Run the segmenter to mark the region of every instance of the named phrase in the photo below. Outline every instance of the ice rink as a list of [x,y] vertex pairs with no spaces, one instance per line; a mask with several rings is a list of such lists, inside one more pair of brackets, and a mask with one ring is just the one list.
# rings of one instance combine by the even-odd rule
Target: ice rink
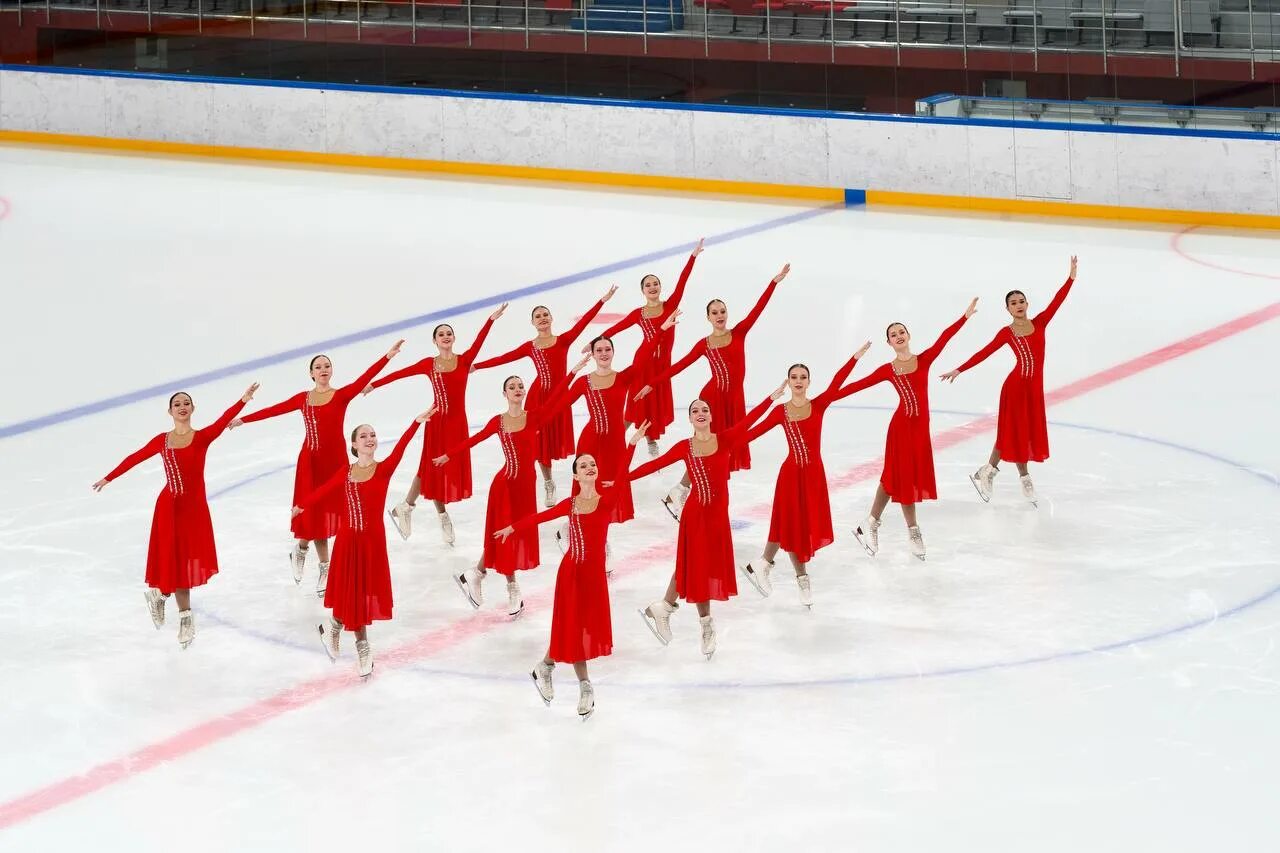
[[[1280,382],[1271,361],[1280,343],[1280,243],[1271,235],[779,204],[0,147],[5,403],[0,418],[0,684],[0,851],[444,850],[1271,851],[1280,849],[1280,530]],[[209,453],[208,480],[222,573],[194,593],[198,638],[182,651],[173,608],[163,631],[153,629],[141,596],[151,510],[164,478],[154,458],[96,495],[88,487],[151,436],[170,428],[168,394],[193,393],[198,427],[212,421],[254,380],[263,384],[250,410],[306,389],[309,357],[326,352],[342,385],[404,336],[398,368],[432,353],[430,327],[451,321],[463,350],[498,302],[512,302],[483,351],[492,356],[531,336],[529,309],[545,302],[563,330],[614,282],[621,288],[593,329],[640,304],[639,278],[655,271],[670,292],[693,242],[708,239],[690,282],[676,355],[707,332],[702,306],[717,296],[739,320],[784,261],[794,267],[748,342],[748,405],[763,398],[798,360],[813,367],[814,393],[864,339],[874,344],[855,379],[891,357],[884,326],[905,321],[919,352],[978,295],[980,309],[937,361],[935,374],[959,365],[1008,321],[1001,298],[1015,286],[1043,309],[1079,254],[1079,280],[1047,336],[1052,459],[1033,469],[1041,505],[1025,505],[1008,465],[988,506],[965,478],[988,455],[1008,351],[931,393],[940,500],[919,509],[929,560],[913,561],[896,507],[886,510],[880,556],[867,557],[848,531],[870,504],[895,394],[885,385],[846,400],[827,417],[824,448],[838,539],[811,563],[815,605],[806,612],[781,558],[768,600],[748,588],[715,611],[720,650],[704,661],[693,607],[676,613],[673,644],[660,647],[635,612],[661,593],[671,572],[675,526],[657,501],[680,472],[674,468],[636,485],[637,520],[612,531],[614,655],[592,663],[597,712],[580,724],[571,668],[556,669],[557,700],[545,709],[527,675],[546,647],[558,551],[543,528],[543,567],[522,576],[527,612],[511,622],[496,580],[476,614],[449,578],[478,557],[487,486],[501,456],[493,441],[473,454],[477,497],[452,508],[458,544],[446,547],[426,509],[407,543],[388,530],[397,607],[394,621],[370,629],[378,667],[368,683],[357,678],[351,640],[333,665],[316,642],[315,556],[299,589],[290,578],[288,512],[302,419],[290,415],[223,435]],[[760,554],[784,439],[778,430],[754,446],[755,466],[732,479],[736,554],[742,562]],[[354,402],[347,423],[374,423],[387,450],[431,397],[426,380],[409,380]],[[467,408],[475,426],[502,409],[501,380],[534,371],[527,361],[472,375]],[[676,381],[677,420],[661,445],[689,435],[681,409],[709,375],[701,362]],[[419,452],[416,439],[390,490],[402,495]],[[619,365],[627,365],[639,339],[635,330],[618,337]]]

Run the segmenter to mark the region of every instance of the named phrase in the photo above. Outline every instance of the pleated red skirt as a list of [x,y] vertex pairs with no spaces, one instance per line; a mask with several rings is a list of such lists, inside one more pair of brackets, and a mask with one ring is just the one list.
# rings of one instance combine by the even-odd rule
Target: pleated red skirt
[[219,570],[211,518],[204,494],[185,494],[176,498],[166,489],[157,498],[149,541],[145,583],[166,595],[180,589],[188,589],[204,585]]
[[808,563],[817,551],[834,541],[828,486],[822,461],[813,457],[805,467],[799,465],[789,456],[781,465],[776,484],[768,541],[779,543],[781,549],[792,554],[802,563]]
[[604,563],[578,564],[567,554],[561,561],[556,580],[549,651],[550,658],[556,662],[571,663],[589,660],[611,654],[612,638],[610,604]]
[[1002,460],[1011,463],[1043,462],[1049,458],[1049,447],[1046,415],[1042,379],[1038,377],[1027,379],[1017,375],[1010,375],[1003,384],[1000,397],[996,446]]
[[510,575],[517,571],[536,568],[541,560],[537,526],[515,531],[504,543],[497,541],[493,534],[520,519],[537,512],[534,476],[531,470],[513,480],[506,477],[502,470],[492,480],[488,496],[484,532],[483,560],[485,568],[494,570],[501,574]]
[[374,622],[392,619],[393,597],[386,545],[385,530],[382,524],[375,524],[370,530],[362,531],[344,530],[335,538],[324,600],[324,605],[346,629],[355,631]]
[[677,541],[676,569],[675,576],[678,596],[692,603],[714,600],[724,601],[737,594],[735,565],[728,511],[728,504],[725,498],[715,498],[705,506],[692,495],[681,511]]
[[928,417],[910,417],[896,412],[891,421],[887,432],[884,469],[881,478],[881,484],[894,503],[909,504],[936,499],[937,493]]

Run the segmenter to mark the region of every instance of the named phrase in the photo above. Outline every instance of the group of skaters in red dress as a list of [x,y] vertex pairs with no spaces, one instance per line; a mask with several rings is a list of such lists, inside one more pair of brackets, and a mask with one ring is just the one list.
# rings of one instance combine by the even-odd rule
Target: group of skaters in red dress
[[[877,554],[882,512],[890,501],[901,505],[913,556],[926,558],[915,505],[937,497],[929,424],[928,374],[944,347],[976,310],[977,298],[930,347],[915,355],[907,326],[893,322],[885,331],[895,357],[860,380],[847,381],[871,343],[851,355],[820,394],[809,397],[810,369],[792,364],[782,385],[748,411],[744,394],[746,338],[791,267],[775,275],[745,319],[730,327],[727,305],[717,298],[705,308],[712,332],[673,363],[674,332],[687,283],[703,243],[694,248],[670,297],[663,300],[661,280],[648,274],[639,283],[645,302],[584,347],[581,361],[569,368],[568,353],[617,288],[611,288],[566,333],[554,334],[551,310],[541,304],[530,312],[535,338],[502,355],[478,362],[477,353],[506,303],[490,316],[468,350],[456,353],[453,327],[443,323],[432,331],[438,354],[378,378],[404,342],[399,341],[352,383],[335,388],[331,360],[319,354],[308,365],[313,388],[240,418],[258,387],[256,383],[209,427],[193,429],[194,400],[183,391],[168,400],[174,429],[154,437],[93,486],[96,491],[152,455],[161,455],[167,483],[156,501],[146,568],[146,606],[157,630],[164,624],[167,598],[176,594],[183,648],[195,638],[189,594],[219,571],[203,476],[208,447],[224,430],[286,413],[300,411],[305,430],[294,481],[289,562],[299,585],[312,542],[319,558],[317,591],[330,615],[318,625],[319,639],[332,660],[338,658],[343,630],[355,633],[359,674],[366,678],[374,667],[367,627],[392,616],[393,597],[383,517],[391,478],[419,427],[426,424],[422,452],[410,491],[387,512],[403,539],[410,537],[412,512],[420,496],[434,503],[445,543],[455,542],[447,505],[472,497],[471,448],[497,437],[504,459],[490,484],[481,555],[475,565],[453,578],[473,608],[483,604],[483,581],[491,570],[506,580],[508,614],[517,617],[524,608],[517,575],[541,564],[538,525],[557,521],[555,538],[563,553],[556,581],[549,647],[531,674],[542,700],[551,703],[555,663],[572,663],[579,680],[579,714],[585,719],[595,708],[586,662],[611,653],[613,643],[608,583],[608,527],[634,518],[632,483],[679,461],[685,474],[661,501],[678,523],[675,566],[665,593],[639,613],[663,646],[672,640],[671,620],[681,600],[696,606],[701,627],[701,650],[709,659],[717,647],[711,604],[737,595],[737,571],[764,597],[772,592],[770,574],[779,550],[789,554],[803,606],[813,604],[807,564],[835,538],[821,447],[823,419],[831,404],[879,383],[891,382],[900,399],[889,423],[882,472],[870,512],[853,533],[869,555]],[[1049,456],[1043,385],[1045,330],[1071,288],[1077,269],[1072,257],[1070,275],[1044,311],[1028,319],[1026,295],[1016,289],[1004,297],[1011,320],[986,346],[941,379],[951,381],[1006,345],[1017,360],[1001,391],[997,437],[989,459],[970,478],[982,500],[989,501],[1000,461],[1016,464],[1026,500],[1037,500],[1026,465]],[[749,443],[780,426],[789,449],[778,473],[767,543],[761,556],[741,566],[735,560],[729,514],[729,476],[751,466]],[[378,435],[368,423],[343,434],[346,409],[355,396],[417,374],[432,385],[433,405],[414,419],[385,458],[377,460]],[[529,389],[517,374],[501,383],[506,407],[471,435],[464,401],[471,372],[527,358],[537,373]],[[657,442],[676,420],[670,380],[699,359],[706,359],[712,378],[686,409],[692,434],[661,452]],[[615,369],[613,337],[637,326],[644,337],[630,366]],[[558,502],[550,465],[572,455],[572,494]],[[589,420],[574,442],[571,408],[584,399]],[[632,468],[634,450],[645,438],[651,459]],[[538,512],[535,465],[542,478],[544,511]],[[771,407],[789,389],[789,401]],[[593,360],[594,371],[577,376]]]

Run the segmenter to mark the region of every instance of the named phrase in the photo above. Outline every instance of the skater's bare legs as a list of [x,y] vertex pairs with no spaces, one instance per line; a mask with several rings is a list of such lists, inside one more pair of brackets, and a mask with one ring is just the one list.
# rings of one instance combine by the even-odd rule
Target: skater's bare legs
[[446,508],[445,504],[441,501],[437,500],[433,500],[432,502],[434,506],[437,513],[442,514],[446,512]]
[[880,520],[883,512],[889,501],[889,496],[882,485],[878,485],[870,514],[876,521]]
[[689,473],[686,471],[682,478],[680,482],[683,487],[687,488],[691,488],[691,481]]
[[416,476],[413,479],[409,490],[405,497],[404,502],[412,507],[416,505],[416,501],[421,494],[421,482],[420,477]]
[[185,611],[190,610],[190,588],[186,589],[180,589],[175,591],[175,596],[179,611]]
[[319,539],[313,540],[316,546],[317,555],[320,562],[329,562],[330,558],[329,539]]
[[788,556],[794,568],[797,577],[802,576],[807,574],[807,564],[799,561],[794,554],[788,552]]
[[[997,468],[1001,458],[997,447],[993,447],[988,463],[993,468]],[[1020,476],[1025,476],[1029,473],[1027,463],[1015,463]]]
[[367,632],[367,627],[365,628],[361,628],[354,632],[356,637],[357,641],[367,641],[368,637]]
[[675,606],[677,602],[677,591],[675,573],[672,574],[668,587],[664,595],[664,600],[670,605]]
[[548,481],[552,479],[552,472],[550,464],[539,461],[538,463],[537,463],[544,481]]
[[913,527],[917,526],[917,522],[916,505],[903,503],[901,506],[904,518],[908,527]]
[[776,542],[767,542],[762,555],[765,560],[770,563],[773,563],[780,548],[780,544]]
[[589,680],[588,669],[585,661],[582,661],[573,663],[574,672],[580,682]]

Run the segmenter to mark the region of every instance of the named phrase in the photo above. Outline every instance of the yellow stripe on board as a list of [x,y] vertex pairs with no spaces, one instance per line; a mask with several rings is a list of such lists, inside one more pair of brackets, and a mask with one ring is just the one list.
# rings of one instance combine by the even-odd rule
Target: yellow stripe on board
[[[129,139],[26,131],[0,130],[0,142],[237,160],[336,167],[577,184],[636,189],[807,201],[843,204],[845,189],[740,181],[643,175],[557,168],[472,163],[365,155],[328,153]],[[916,207],[959,211],[1275,230],[1280,229],[1280,216],[1086,204],[1062,201],[987,198],[875,190],[866,190],[866,205]]]
[[1263,214],[1233,213],[1087,204],[1063,201],[988,198],[867,190],[867,205],[937,208],[962,211],[1077,218],[1257,229],[1280,229],[1280,216]]
[[750,196],[832,203],[843,203],[843,189],[724,180],[642,175],[558,168],[471,163],[381,156],[282,150],[34,132],[0,130],[0,142],[9,142],[118,151],[205,157],[454,175],[597,185],[638,189]]

